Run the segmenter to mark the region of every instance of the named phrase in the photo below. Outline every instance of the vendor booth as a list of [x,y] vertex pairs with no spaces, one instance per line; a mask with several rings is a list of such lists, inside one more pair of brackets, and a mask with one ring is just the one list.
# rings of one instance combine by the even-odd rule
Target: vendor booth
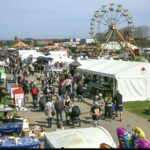
[[24,91],[20,88],[15,90],[14,89],[14,94],[15,106],[20,108],[23,107],[24,107]]
[[15,85],[17,84],[13,85],[10,86],[11,90],[10,89],[11,93],[11,97],[13,100],[14,96],[14,90],[19,89],[19,85]]
[[[123,96],[123,101],[145,100],[146,100],[150,99],[150,63],[140,62],[134,62],[128,61],[116,60],[100,59],[98,63],[97,61],[97,64],[91,65],[83,65],[78,67],[77,70],[80,72],[88,74],[96,75],[100,77],[105,77],[112,78],[113,82],[111,86],[113,95],[115,94],[116,89],[118,89]],[[101,85],[102,82],[100,80],[99,84]]]
[[46,132],[45,135],[45,148],[100,148],[100,144],[103,143],[110,145],[112,148],[116,148],[116,145],[109,132],[104,128],[100,126],[98,127],[83,128],[77,129],[70,129],[59,131]]

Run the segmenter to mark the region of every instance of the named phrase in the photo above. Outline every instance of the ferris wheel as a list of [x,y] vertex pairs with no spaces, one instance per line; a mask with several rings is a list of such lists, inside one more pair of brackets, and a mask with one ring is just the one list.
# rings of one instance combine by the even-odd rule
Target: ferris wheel
[[[100,55],[103,53],[106,47],[106,44],[111,41],[116,43],[116,45],[119,44],[122,49],[125,49],[129,51],[134,55],[133,51],[130,46],[130,43],[132,39],[133,41],[132,34],[134,25],[133,24],[133,19],[128,10],[123,8],[123,6],[121,5],[109,4],[111,5],[105,5],[100,8],[97,10],[95,12],[91,20],[90,29],[90,33],[91,35],[95,40],[97,42],[98,48],[100,51]],[[115,48],[117,46],[114,46],[114,50]]]

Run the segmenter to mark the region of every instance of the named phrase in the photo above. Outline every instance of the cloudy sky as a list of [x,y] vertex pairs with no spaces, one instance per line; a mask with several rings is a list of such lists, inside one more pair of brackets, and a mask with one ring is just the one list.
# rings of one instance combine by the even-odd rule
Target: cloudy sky
[[134,20],[134,26],[145,25],[150,26],[150,0],[0,0],[0,39],[12,39],[16,36],[20,38],[25,38],[29,37],[36,38],[69,38],[73,37],[78,38],[89,38],[90,21],[95,11],[102,6],[112,3],[118,4],[122,4],[125,9],[128,9]]

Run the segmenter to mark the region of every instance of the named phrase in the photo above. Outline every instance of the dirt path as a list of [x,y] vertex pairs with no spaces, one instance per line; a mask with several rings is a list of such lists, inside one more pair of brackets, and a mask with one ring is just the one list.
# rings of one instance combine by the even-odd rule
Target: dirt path
[[[115,142],[118,143],[118,141],[116,133],[116,128],[119,127],[123,127],[130,131],[136,127],[138,126],[144,130],[147,138],[150,139],[150,122],[148,122],[148,120],[136,115],[125,110],[124,109],[123,116],[123,121],[121,122],[116,119],[117,120],[112,120],[111,122],[106,120],[101,120],[101,126],[102,126],[108,130],[112,136]],[[43,127],[47,132],[52,131],[54,131],[56,128],[56,119],[54,116],[52,128],[47,128],[47,123],[45,117],[44,112],[40,112],[37,110],[32,109],[32,102],[31,95],[29,96],[29,100],[30,101],[26,102],[27,112],[27,117],[30,123],[30,126],[39,125]],[[75,102],[75,105],[79,105],[80,108],[82,113],[85,113],[80,117],[81,119],[81,128],[88,127],[93,127],[93,123],[90,115],[89,114],[90,109],[92,104],[92,101],[88,99],[85,99],[85,103]],[[64,125],[65,129],[72,128],[72,126],[69,126],[64,123]],[[36,76],[32,77],[30,75],[29,80],[33,80],[32,79],[36,81],[35,77]],[[24,118],[25,114],[22,113],[21,114]],[[75,128],[79,128],[77,124]]]

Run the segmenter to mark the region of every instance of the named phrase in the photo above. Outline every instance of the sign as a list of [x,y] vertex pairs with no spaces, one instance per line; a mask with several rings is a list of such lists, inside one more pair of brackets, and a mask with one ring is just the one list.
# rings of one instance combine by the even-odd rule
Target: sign
[[144,67],[141,68],[141,73],[144,73],[142,74],[146,73],[146,68]]
[[17,85],[13,85],[9,88],[11,88],[11,96],[12,100],[14,97],[14,91],[17,89],[19,89],[19,86]]
[[19,108],[24,107],[24,94],[15,94],[15,105],[19,107]]
[[14,91],[15,105],[20,108],[23,107],[24,107],[24,93],[22,89],[18,89]]

